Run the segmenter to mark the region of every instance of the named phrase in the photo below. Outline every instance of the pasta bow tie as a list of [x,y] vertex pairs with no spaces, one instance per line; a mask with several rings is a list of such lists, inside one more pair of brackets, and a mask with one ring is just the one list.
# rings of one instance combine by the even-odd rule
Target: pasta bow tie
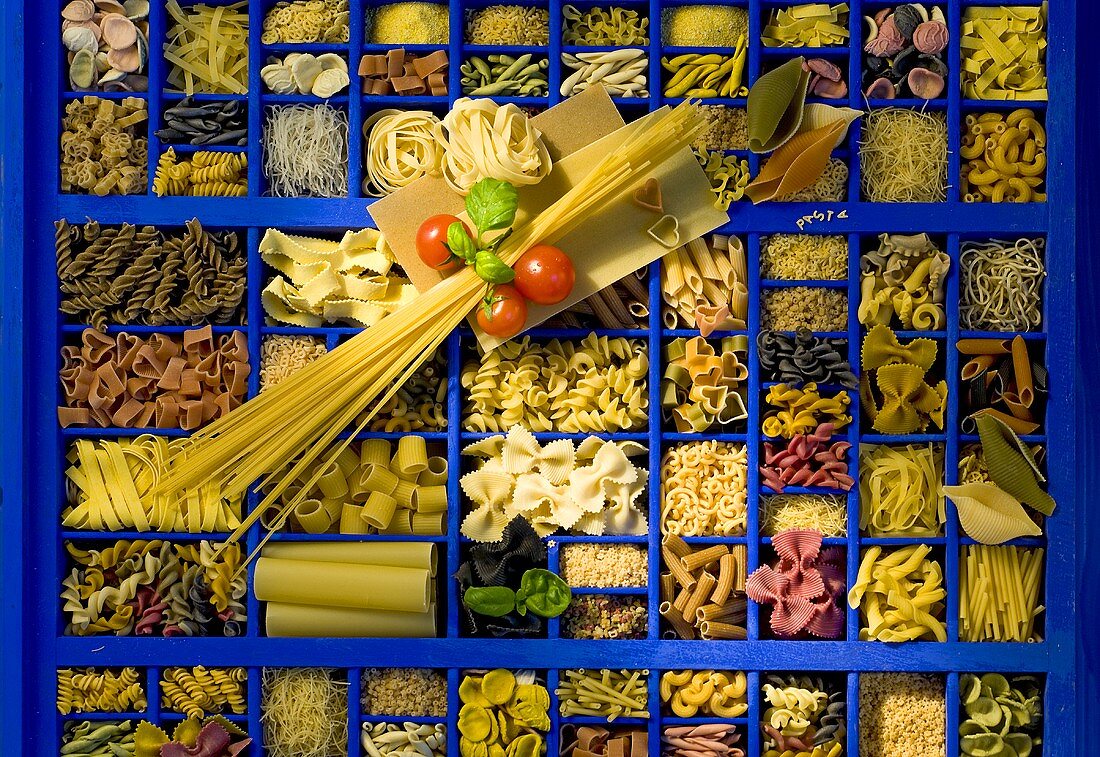
[[770,626],[778,636],[791,637],[805,631],[824,638],[838,638],[843,624],[843,616],[835,600],[845,591],[842,554],[836,549],[821,550],[822,534],[813,530],[787,530],[773,537],[772,544],[780,558],[774,566],[761,566],[746,581],[746,594],[754,601],[772,606]]

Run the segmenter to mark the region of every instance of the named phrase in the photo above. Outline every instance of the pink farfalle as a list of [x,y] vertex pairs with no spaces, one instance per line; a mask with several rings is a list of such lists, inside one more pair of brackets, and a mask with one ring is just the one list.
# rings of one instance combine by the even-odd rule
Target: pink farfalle
[[771,605],[770,625],[776,636],[787,638],[806,633],[823,638],[839,638],[843,632],[844,615],[837,603],[846,590],[844,553],[836,547],[822,548],[823,534],[813,529],[793,529],[774,535],[772,545],[779,558],[774,564],[761,566],[747,578],[746,593],[754,602]]
[[831,598],[828,602],[817,604],[815,613],[806,625],[805,630],[815,636],[827,639],[837,639],[842,635],[844,620],[844,614]]
[[817,614],[817,610],[813,602],[803,596],[796,595],[778,599],[773,606],[770,621],[771,626],[776,635],[786,637],[792,637],[804,630]]

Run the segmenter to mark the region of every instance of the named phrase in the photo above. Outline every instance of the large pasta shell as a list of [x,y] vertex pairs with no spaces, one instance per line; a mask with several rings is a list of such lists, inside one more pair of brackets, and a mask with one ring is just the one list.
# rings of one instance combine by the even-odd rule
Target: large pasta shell
[[129,73],[133,73],[139,70],[141,66],[141,56],[136,44],[127,48],[117,49],[112,49],[108,52],[107,57],[108,61],[113,68]]
[[113,49],[123,49],[136,45],[138,35],[137,30],[133,22],[122,14],[110,14],[103,18],[101,26],[104,41]]
[[1029,517],[1019,501],[997,486],[981,483],[973,483],[960,486],[944,486],[942,490],[955,504],[961,526],[970,537],[983,544],[998,545],[1018,537],[1042,535],[1042,529]]
[[848,127],[855,120],[863,115],[862,111],[844,107],[835,107],[827,104],[806,104],[799,132],[812,131],[840,121],[844,122],[844,129],[839,133],[834,148],[842,144],[847,134]]
[[803,110],[811,72],[804,69],[805,58],[798,56],[760,77],[749,92],[747,104],[747,125],[750,150],[759,153],[771,152],[786,142],[798,131],[803,117]]
[[839,120],[815,130],[797,134],[775,151],[761,170],[756,179],[746,187],[746,193],[755,204],[797,192],[811,185],[824,173],[833,148],[848,126],[844,121]]

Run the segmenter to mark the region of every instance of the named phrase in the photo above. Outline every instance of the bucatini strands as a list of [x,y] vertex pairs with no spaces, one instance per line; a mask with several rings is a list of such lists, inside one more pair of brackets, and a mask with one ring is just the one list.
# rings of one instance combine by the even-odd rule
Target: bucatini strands
[[[484,284],[469,266],[415,299],[415,307],[403,307],[281,383],[198,432],[162,478],[157,493],[183,495],[211,482],[220,486],[223,493],[243,494],[257,481],[273,487],[230,538],[228,544],[239,540],[264,511],[274,507],[289,484],[300,479],[343,430],[355,425],[356,434],[365,429],[378,410],[436,349],[482,298]],[[510,266],[535,243],[555,243],[685,147],[709,126],[695,106],[686,102],[670,110],[658,111],[599,162],[595,169],[546,210],[511,235],[497,251],[501,259]],[[304,495],[300,493],[280,505],[280,521],[293,510]],[[319,480],[328,465],[319,465],[303,487],[303,493]],[[351,441],[351,436],[335,445],[326,463],[330,464]],[[296,461],[277,483],[273,478],[292,460]]]

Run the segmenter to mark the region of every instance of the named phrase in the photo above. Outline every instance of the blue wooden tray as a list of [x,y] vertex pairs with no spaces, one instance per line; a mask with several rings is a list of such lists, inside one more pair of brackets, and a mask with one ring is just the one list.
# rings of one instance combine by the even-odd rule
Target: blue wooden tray
[[[679,667],[749,670],[750,708],[744,723],[748,755],[760,755],[760,675],[775,671],[832,671],[847,677],[849,756],[858,754],[858,678],[867,671],[927,671],[946,675],[948,755],[958,754],[958,682],[960,672],[1030,672],[1046,677],[1044,754],[1077,755],[1079,634],[1075,595],[1085,519],[1078,436],[1075,276],[1077,230],[1075,0],[1050,0],[1048,29],[1051,102],[1031,104],[1044,114],[1049,136],[1048,203],[968,205],[958,199],[960,123],[966,113],[1021,105],[963,100],[956,85],[928,107],[946,112],[950,131],[949,197],[945,203],[878,205],[859,201],[858,127],[838,154],[850,165],[849,203],[734,205],[723,232],[744,236],[750,260],[750,337],[758,332],[761,284],[756,267],[762,235],[799,230],[795,223],[808,212],[833,213],[806,231],[848,236],[849,351],[857,365],[861,333],[856,317],[859,251],[876,234],[928,232],[944,244],[954,263],[948,287],[948,328],[928,335],[938,339],[951,385],[947,434],[901,437],[871,436],[857,419],[846,432],[849,441],[935,441],[945,445],[948,483],[955,481],[959,445],[972,440],[958,434],[959,408],[957,338],[981,334],[959,331],[957,259],[963,240],[1011,235],[1046,236],[1048,254],[1042,333],[1026,335],[1044,344],[1052,391],[1042,434],[1028,439],[1049,445],[1050,490],[1060,505],[1041,539],[1021,542],[1046,545],[1044,642],[1032,644],[961,643],[957,640],[959,527],[953,512],[940,539],[880,540],[858,535],[858,493],[849,494],[848,579],[853,583],[862,545],[919,541],[934,544],[946,570],[948,642],[893,645],[858,641],[859,618],[848,609],[845,641],[777,641],[762,639],[760,614],[750,608],[747,641],[689,642],[660,640],[657,619],[658,533],[626,540],[647,544],[650,557],[649,632],[646,640],[594,642],[560,639],[555,621],[546,640],[461,639],[454,582],[443,580],[448,596],[440,639],[290,639],[264,637],[259,603],[250,595],[247,634],[237,638],[64,637],[58,592],[67,565],[62,540],[135,538],[137,533],[61,532],[57,521],[63,495],[64,451],[73,438],[117,436],[113,430],[57,428],[59,345],[82,329],[59,315],[52,226],[57,219],[179,227],[192,216],[211,228],[243,231],[249,254],[246,334],[255,368],[262,336],[273,333],[322,334],[332,348],[353,328],[292,329],[264,326],[259,294],[269,275],[258,257],[257,244],[266,226],[322,233],[369,225],[369,199],[361,195],[362,120],[380,107],[426,107],[441,111],[460,95],[458,61],[491,50],[462,44],[465,8],[489,5],[489,0],[451,4],[450,97],[363,98],[355,75],[348,94],[331,101],[348,112],[351,125],[349,195],[341,199],[266,198],[259,139],[266,108],[273,103],[318,101],[263,93],[258,72],[268,52],[254,31],[250,38],[249,197],[236,199],[83,196],[60,193],[57,166],[61,114],[64,103],[83,94],[67,92],[59,33],[61,2],[4,2],[12,38],[3,50],[4,242],[1,394],[6,405],[3,455],[4,683],[13,703],[4,709],[4,739],[33,755],[55,754],[65,719],[56,714],[56,668],[134,665],[147,670],[149,711],[129,716],[163,721],[156,687],[162,666],[244,666],[249,669],[248,714],[239,720],[256,740],[251,753],[260,754],[260,672],[268,666],[330,666],[349,681],[349,755],[359,755],[359,672],[370,666],[417,666],[447,669],[450,684],[449,743],[457,744],[458,683],[464,668],[499,666],[544,670],[551,690],[561,669],[573,667],[649,668],[651,744],[659,742],[658,672]],[[747,544],[751,569],[762,559],[757,514],[761,379],[751,338],[748,434],[719,434],[718,439],[748,442],[750,498],[748,536],[724,541]],[[459,448],[478,435],[461,432],[458,369],[473,336],[460,330],[447,341],[449,373],[448,430],[428,437],[446,444],[452,470],[457,470]],[[621,103],[628,118],[667,103],[660,94],[661,10],[682,0],[617,1],[649,13],[650,97]],[[758,38],[767,9],[792,4],[773,0],[718,0],[750,11],[749,82],[774,61],[806,50],[761,48]],[[649,340],[651,388],[659,384],[661,345],[671,337],[695,333],[663,330],[659,319],[659,266],[650,267],[651,327],[614,333]],[[863,10],[884,3],[849,0],[852,48],[828,54],[847,70],[852,107],[864,107],[859,91]],[[166,66],[157,52],[166,29],[164,3],[152,2],[149,113],[154,124],[170,96],[161,91]],[[550,98],[503,98],[526,106],[558,103],[562,0],[521,1],[550,9],[551,44],[537,50],[550,58]],[[439,538],[450,573],[458,566],[461,510],[457,481],[451,478],[448,536]],[[952,0],[942,2],[953,34],[947,62],[955,79],[960,66],[959,25],[964,6],[1038,3]],[[650,469],[658,472],[661,450],[667,442],[700,437],[669,434],[654,407],[648,430],[634,436],[650,445]],[[385,49],[362,42],[364,0],[351,0],[351,43],[334,49],[347,53],[353,72],[362,53]],[[250,1],[250,27],[256,31],[273,0]],[[655,479],[649,489],[650,522],[658,522],[659,496]],[[582,337],[587,331],[537,330],[536,337]],[[150,127],[149,177],[163,148],[152,134]],[[548,753],[557,755],[556,701]],[[200,535],[173,534],[167,538],[194,542]],[[551,548],[550,568],[557,567],[557,548]],[[259,389],[255,369],[248,394]]]

